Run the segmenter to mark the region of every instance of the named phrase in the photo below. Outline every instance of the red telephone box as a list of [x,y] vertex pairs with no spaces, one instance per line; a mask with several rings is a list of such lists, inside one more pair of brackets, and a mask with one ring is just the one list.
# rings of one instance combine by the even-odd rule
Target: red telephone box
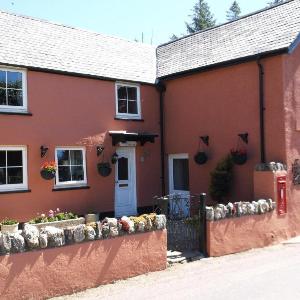
[[286,176],[279,176],[281,177],[277,177],[277,211],[279,215],[285,214],[287,212],[287,208],[286,189]]

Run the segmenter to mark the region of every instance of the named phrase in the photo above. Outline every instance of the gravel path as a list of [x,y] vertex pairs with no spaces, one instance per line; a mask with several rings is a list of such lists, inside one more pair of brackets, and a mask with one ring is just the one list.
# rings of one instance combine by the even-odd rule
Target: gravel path
[[227,299],[225,300],[238,299],[247,300],[266,299],[270,300],[277,299],[300,299],[300,240],[295,240],[291,242],[270,247],[222,257],[202,259],[191,263],[179,264],[173,266],[164,271],[152,273],[92,289],[87,290],[73,295],[55,298],[53,299],[107,299],[112,300],[123,299],[141,299],[145,300],[164,299],[205,299],[214,300]]

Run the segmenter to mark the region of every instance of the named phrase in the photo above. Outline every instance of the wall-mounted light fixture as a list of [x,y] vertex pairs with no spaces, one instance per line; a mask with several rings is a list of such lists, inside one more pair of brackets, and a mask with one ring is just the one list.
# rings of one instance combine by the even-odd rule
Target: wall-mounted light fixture
[[238,135],[245,144],[248,144],[248,138],[249,134],[246,132],[247,133],[242,133],[238,134]]
[[46,154],[49,148],[43,145],[40,147],[40,153],[42,159]]
[[116,152],[112,155],[111,159],[111,163],[113,164],[117,164],[116,163],[118,160],[118,155]]
[[205,145],[209,146],[209,136],[200,136],[200,138]]
[[104,150],[104,146],[102,145],[100,145],[96,147],[97,155],[98,156],[100,156]]

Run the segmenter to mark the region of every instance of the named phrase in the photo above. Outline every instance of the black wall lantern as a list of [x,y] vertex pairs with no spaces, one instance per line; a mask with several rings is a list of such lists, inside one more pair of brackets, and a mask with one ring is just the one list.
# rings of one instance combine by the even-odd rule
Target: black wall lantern
[[104,146],[102,145],[100,145],[96,147],[97,155],[98,156],[100,156],[104,150]]
[[116,163],[118,160],[118,155],[116,152],[112,155],[111,159],[111,163],[113,164],[117,164]]
[[40,153],[42,159],[46,154],[49,148],[43,145],[40,147]]

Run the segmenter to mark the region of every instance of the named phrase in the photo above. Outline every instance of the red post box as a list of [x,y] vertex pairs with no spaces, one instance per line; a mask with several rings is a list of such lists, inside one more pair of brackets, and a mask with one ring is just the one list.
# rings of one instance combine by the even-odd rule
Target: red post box
[[279,176],[281,177],[277,177],[277,211],[279,215],[285,214],[287,212],[287,208],[286,189],[286,176]]

